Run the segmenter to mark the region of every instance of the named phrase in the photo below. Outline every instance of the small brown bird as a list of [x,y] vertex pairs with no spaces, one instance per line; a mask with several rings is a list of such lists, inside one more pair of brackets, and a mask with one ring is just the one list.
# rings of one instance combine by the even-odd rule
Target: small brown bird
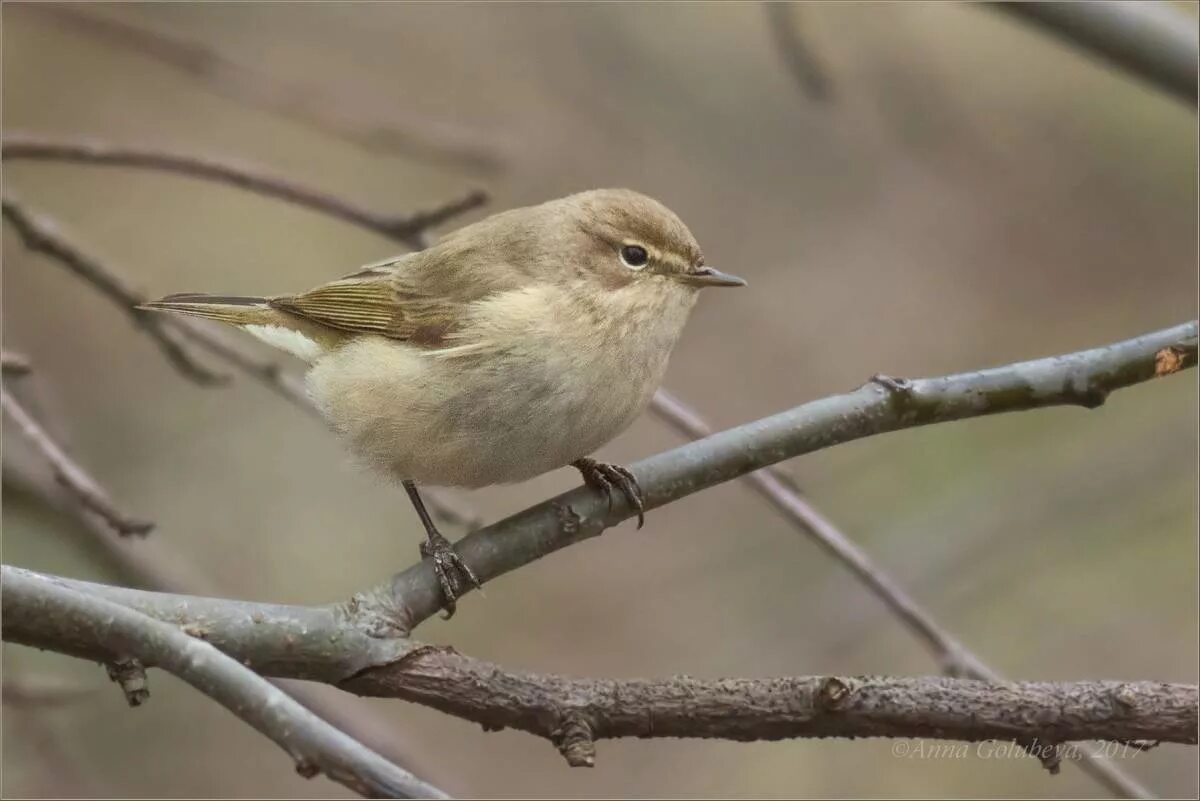
[[576,466],[587,483],[610,494],[620,490],[642,519],[642,494],[628,469],[591,460],[588,455],[626,429],[644,408],[661,382],[669,355],[703,286],[744,286],[743,280],[706,266],[697,242],[679,218],[657,201],[631,190],[594,190],[492,216],[454,232],[430,248],[377,264],[300,294],[253,298],[177,293],[144,307],[229,323],[310,363],[306,387],[324,415],[364,461],[402,482],[427,532],[420,552],[433,560],[451,615],[463,580],[479,583],[432,522],[417,491],[417,483],[471,487],[518,482],[562,466]]

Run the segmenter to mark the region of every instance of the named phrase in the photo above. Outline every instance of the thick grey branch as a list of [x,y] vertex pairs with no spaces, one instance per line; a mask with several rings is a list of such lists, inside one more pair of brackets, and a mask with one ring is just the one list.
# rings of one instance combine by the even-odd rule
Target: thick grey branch
[[[12,464],[5,462],[3,479],[6,500],[11,500],[14,490],[27,493],[35,500],[75,516],[81,528],[115,565],[123,577],[136,586],[172,593],[221,594],[219,584],[207,578],[180,554],[170,549],[169,540],[157,539],[151,544],[138,542],[136,547],[126,539],[112,536],[111,529],[94,513],[77,503],[62,486],[22,462]],[[419,753],[420,747],[413,738],[376,713],[375,709],[359,699],[351,699],[327,686],[307,681],[273,679],[273,683],[323,719],[397,764],[411,770],[419,764],[418,774],[435,786],[444,787],[447,783],[434,773]]]
[[130,657],[173,673],[219,703],[282,747],[296,762],[297,771],[309,778],[319,772],[367,797],[446,798],[443,794],[324,722],[279,689],[216,648],[177,628],[123,605],[75,589],[30,572],[5,570],[3,577],[3,612],[19,620],[54,620],[56,625],[71,632],[77,644],[110,653],[109,663]]
[[1104,2],[1011,2],[989,3],[988,7],[1006,12],[1037,25],[1135,75],[1193,105],[1197,103],[1198,40],[1196,17],[1166,2],[1108,0]]
[[[648,510],[793,457],[857,439],[901,429],[1001,413],[1064,405],[1097,408],[1112,391],[1196,365],[1197,325],[1195,321],[1102,347],[974,372],[909,381],[874,380],[849,393],[814,401],[781,413],[714,434],[703,439],[630,465],[644,492]],[[606,498],[586,487],[580,487],[466,536],[455,547],[481,580],[487,581],[567,546],[594,536],[629,517],[632,512],[620,498],[609,507]],[[428,563],[416,564],[364,598],[404,632],[439,611],[442,601],[439,583]]]
[[[63,579],[3,566],[5,639],[107,662],[129,645],[97,634],[90,620],[83,626],[73,616],[10,593],[10,588],[44,587],[111,600],[179,625],[264,674],[325,680],[357,694],[408,699],[478,723],[489,729],[514,728],[552,740],[573,765],[592,764],[595,739],[622,737],[700,737],[750,741],[803,737],[922,737],[974,741],[995,739],[1052,744],[1081,740],[1196,742],[1197,687],[1149,682],[1010,683],[948,678],[826,677],[702,680],[682,676],[659,680],[594,680],[513,671],[442,648],[404,639],[371,637],[369,619],[350,616],[343,611],[307,609],[153,593]],[[159,664],[153,654],[137,652],[149,665]]]

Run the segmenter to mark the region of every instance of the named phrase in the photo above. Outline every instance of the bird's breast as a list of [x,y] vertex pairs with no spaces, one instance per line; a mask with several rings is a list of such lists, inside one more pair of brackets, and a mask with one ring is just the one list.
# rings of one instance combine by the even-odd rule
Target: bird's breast
[[642,411],[659,384],[691,303],[637,304],[624,297],[579,300],[545,288],[494,299],[475,312],[461,339],[442,351],[422,352],[412,346],[372,338],[349,346],[314,367],[309,384],[328,416],[354,443],[357,451],[395,475],[425,483],[473,487],[522,481],[590,454],[625,430]]

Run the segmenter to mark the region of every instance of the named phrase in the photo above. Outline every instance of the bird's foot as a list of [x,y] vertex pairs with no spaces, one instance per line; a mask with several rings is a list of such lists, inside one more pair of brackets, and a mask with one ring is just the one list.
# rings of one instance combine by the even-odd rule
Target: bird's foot
[[640,529],[644,523],[644,510],[643,493],[636,479],[630,471],[623,466],[601,462],[588,458],[582,458],[572,462],[572,466],[579,470],[585,484],[605,492],[611,509],[614,493],[619,491],[636,512],[638,520],[637,528]]
[[451,542],[435,530],[427,532],[427,541],[420,544],[421,557],[432,559],[434,569],[445,597],[445,619],[450,619],[456,611],[456,600],[460,595],[463,588],[472,585],[477,589],[481,589],[481,583],[471,569],[454,550]]

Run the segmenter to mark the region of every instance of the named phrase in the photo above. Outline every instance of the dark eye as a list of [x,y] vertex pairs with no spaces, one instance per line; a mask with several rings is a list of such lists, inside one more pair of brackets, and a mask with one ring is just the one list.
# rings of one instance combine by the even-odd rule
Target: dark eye
[[647,251],[642,247],[635,245],[627,245],[621,248],[620,253],[621,260],[628,267],[636,270],[645,267],[649,259]]

